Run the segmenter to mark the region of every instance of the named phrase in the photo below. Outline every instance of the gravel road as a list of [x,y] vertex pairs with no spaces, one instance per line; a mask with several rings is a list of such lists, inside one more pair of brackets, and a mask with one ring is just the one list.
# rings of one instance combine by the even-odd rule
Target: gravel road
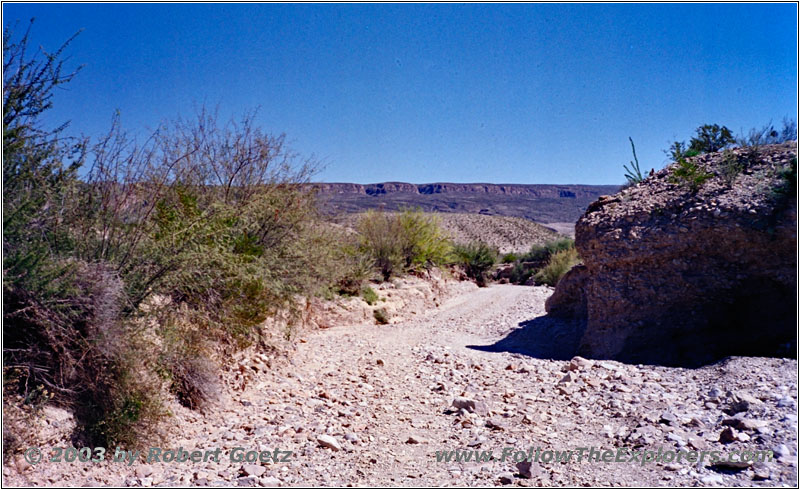
[[[797,360],[735,357],[694,370],[571,359],[580,331],[544,316],[544,301],[552,292],[551,288],[495,285],[457,295],[417,318],[392,325],[348,325],[306,333],[290,357],[283,360],[255,354],[241,361],[247,382],[229,383],[225,401],[203,414],[176,406],[168,447],[196,450],[222,448],[220,461],[173,463],[146,463],[55,464],[26,467],[22,461],[3,468],[7,485],[57,485],[378,486],[581,486],[585,485],[616,486],[756,486],[797,485]],[[589,450],[602,451],[629,448],[633,451],[707,452],[703,462],[651,461],[615,462],[586,462]],[[772,450],[772,462],[743,464],[710,463],[711,450],[723,455],[742,450]],[[248,451],[292,451],[285,461],[249,464],[229,459],[236,446]],[[541,461],[517,465],[512,458],[534,454],[538,448]],[[570,462],[542,461],[555,453],[572,450]],[[493,461],[474,461],[483,451],[492,451]],[[470,454],[470,461],[454,461],[456,449],[461,460]],[[576,461],[581,448],[586,448],[582,462]]]

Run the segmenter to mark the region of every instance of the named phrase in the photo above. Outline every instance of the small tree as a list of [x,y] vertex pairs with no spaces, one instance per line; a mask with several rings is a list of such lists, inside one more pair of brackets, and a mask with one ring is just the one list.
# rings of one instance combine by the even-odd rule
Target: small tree
[[711,125],[707,124],[696,128],[696,136],[690,140],[689,150],[701,153],[709,153],[716,152],[734,143],[735,139],[732,133],[727,127],[715,124]]

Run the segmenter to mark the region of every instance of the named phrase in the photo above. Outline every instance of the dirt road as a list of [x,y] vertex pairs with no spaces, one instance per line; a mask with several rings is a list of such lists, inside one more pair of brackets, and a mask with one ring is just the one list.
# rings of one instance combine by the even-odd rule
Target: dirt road
[[[93,465],[38,465],[19,474],[12,467],[3,469],[10,484],[119,485],[354,486],[595,485],[685,485],[768,486],[797,484],[797,362],[791,359],[736,358],[695,370],[572,359],[579,332],[573,327],[544,316],[544,302],[551,288],[496,285],[456,296],[418,318],[395,325],[348,325],[308,333],[287,360],[254,356],[242,361],[249,382],[230,391],[226,400],[204,415],[176,406],[169,447],[204,450],[222,448],[220,461],[123,465],[106,462]],[[640,462],[587,462],[589,449],[614,451],[614,458],[630,459],[634,454],[616,452],[623,447],[638,451],[718,451],[725,457],[735,450],[773,450],[773,462],[712,466],[707,453],[703,462]],[[248,451],[292,451],[285,461],[250,464],[229,459],[236,446]],[[572,451],[570,462],[542,461],[547,451]],[[519,469],[512,457],[535,455],[538,448],[540,461]],[[475,462],[476,454],[486,459],[490,450],[494,460]],[[586,449],[578,463],[580,448]]]

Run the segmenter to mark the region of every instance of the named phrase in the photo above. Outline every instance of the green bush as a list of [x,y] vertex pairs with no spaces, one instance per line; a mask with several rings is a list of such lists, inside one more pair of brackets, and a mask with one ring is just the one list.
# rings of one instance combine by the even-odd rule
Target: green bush
[[711,153],[716,152],[734,143],[735,139],[731,131],[727,127],[714,124],[707,124],[697,128],[695,136],[690,141],[689,150],[699,153]]
[[486,274],[495,264],[497,260],[497,251],[482,242],[473,242],[468,244],[457,244],[454,248],[455,262],[460,265],[464,266],[467,276],[475,280],[480,287],[486,286]]
[[684,158],[679,158],[677,167],[673,171],[670,177],[670,182],[684,186],[695,192],[708,180],[713,176],[711,173],[707,172],[698,166],[695,162]]
[[[59,403],[72,406],[88,437],[99,445],[130,444],[145,437],[164,414],[160,399],[163,380],[182,403],[200,409],[214,394],[213,370],[204,347],[208,341],[221,341],[237,348],[261,339],[263,320],[280,312],[290,319],[296,316],[297,294],[315,294],[339,277],[328,274],[327,266],[343,254],[320,237],[313,198],[302,185],[313,171],[313,162],[298,161],[284,143],[285,137],[266,134],[254,126],[254,113],[237,120],[219,124],[216,115],[203,109],[195,119],[165,123],[141,145],[123,133],[118,115],[113,119],[109,133],[94,144],[62,135],[63,126],[53,131],[42,128],[41,116],[51,105],[53,89],[71,80],[59,60],[66,46],[40,59],[29,54],[27,33],[18,41],[8,29],[4,32],[3,223],[4,366],[22,367],[15,376],[5,377],[4,388],[20,394],[23,400],[38,400],[38,386],[45,387]],[[161,298],[191,321],[192,327],[173,328],[163,309],[149,306],[153,298]],[[84,172],[77,172],[87,159],[91,164]]]
[[574,247],[574,240],[569,238],[560,239],[548,242],[543,245],[536,245],[532,246],[528,253],[527,253],[520,258],[520,262],[538,262],[545,261],[553,254],[557,252],[569,249]]
[[370,210],[363,215],[356,226],[361,239],[360,250],[372,258],[374,266],[380,273],[384,281],[389,280],[394,274],[415,271],[432,266],[446,263],[451,250],[451,245],[440,229],[436,218],[420,211],[405,210],[399,214]]
[[507,253],[502,256],[501,261],[502,263],[507,264],[516,262],[518,260],[518,256],[514,253]]
[[520,262],[516,263],[509,276],[509,281],[514,284],[525,284],[530,278],[533,275],[534,271],[532,268],[527,266],[524,263]]
[[575,265],[581,262],[575,247],[570,249],[558,251],[551,256],[546,266],[538,271],[534,277],[537,282],[543,283],[554,287],[563,276]]
[[378,302],[379,298],[378,294],[370,287],[365,287],[362,291],[362,296],[365,301],[368,305],[373,305]]

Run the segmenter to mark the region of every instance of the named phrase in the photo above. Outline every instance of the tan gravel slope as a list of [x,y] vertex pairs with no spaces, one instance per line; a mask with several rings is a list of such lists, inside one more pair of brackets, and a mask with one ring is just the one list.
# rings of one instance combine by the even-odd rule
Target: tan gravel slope
[[[540,245],[561,238],[565,236],[552,229],[524,218],[461,213],[429,213],[435,216],[443,230],[457,243],[466,243],[474,241],[482,241],[504,253],[513,252],[527,252],[534,245]],[[354,229],[362,213],[341,215],[334,219],[336,223]]]

